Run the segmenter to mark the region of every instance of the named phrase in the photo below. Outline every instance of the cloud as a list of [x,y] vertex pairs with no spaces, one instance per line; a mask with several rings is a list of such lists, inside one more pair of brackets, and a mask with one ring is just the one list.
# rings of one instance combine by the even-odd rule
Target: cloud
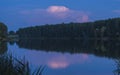
[[55,17],[60,18],[65,18],[69,15],[67,15],[70,11],[70,9],[64,6],[51,6],[46,9],[47,12]]
[[64,6],[52,6],[48,7],[47,11],[51,13],[57,13],[66,12],[70,11],[68,10],[70,9]]
[[112,12],[119,14],[120,14],[120,10],[115,10]]
[[23,16],[23,19],[31,24],[33,23],[34,25],[34,23],[38,24],[42,23],[43,24],[55,23],[70,22],[85,22],[89,21],[89,16],[88,12],[80,11],[73,10],[68,8],[69,7],[61,6],[49,6],[48,8],[44,9],[37,8],[37,9],[28,10],[24,10],[20,11],[20,15]]

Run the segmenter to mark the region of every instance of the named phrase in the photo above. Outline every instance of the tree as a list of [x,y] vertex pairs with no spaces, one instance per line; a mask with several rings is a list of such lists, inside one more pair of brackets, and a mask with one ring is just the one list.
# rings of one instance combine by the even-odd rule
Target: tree
[[78,38],[82,38],[86,39],[91,38],[104,38],[102,39],[106,38],[106,37],[111,39],[118,38],[120,37],[120,18],[112,18],[114,19],[103,20],[95,21],[95,22],[79,23],[71,23],[65,24],[65,23],[53,25],[47,25],[39,26],[31,27],[23,28],[18,30],[17,33],[21,38],[67,38],[71,39],[71,38],[73,39]]
[[9,35],[14,35],[17,34],[13,31],[9,31]]
[[1,23],[0,24],[0,39],[6,38],[7,34],[7,26],[5,24]]

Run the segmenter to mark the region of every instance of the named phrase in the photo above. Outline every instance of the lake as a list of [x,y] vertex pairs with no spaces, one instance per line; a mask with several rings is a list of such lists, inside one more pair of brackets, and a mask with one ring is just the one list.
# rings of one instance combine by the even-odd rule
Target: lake
[[32,70],[39,67],[39,66],[43,66],[45,67],[43,73],[41,74],[46,75],[119,75],[120,69],[120,40],[83,40],[85,39],[77,40],[60,40],[46,39],[48,40],[42,39],[21,39],[20,41],[14,42],[3,43],[1,47],[0,48],[2,50],[1,54],[11,54],[15,57],[21,60],[21,59],[25,58],[30,64],[30,66]]

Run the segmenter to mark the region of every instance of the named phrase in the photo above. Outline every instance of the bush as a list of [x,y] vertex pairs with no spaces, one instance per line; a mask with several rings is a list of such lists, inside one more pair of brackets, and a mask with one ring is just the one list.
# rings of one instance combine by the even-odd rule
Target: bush
[[2,55],[4,56],[0,56],[0,75],[42,75],[43,70],[44,68],[42,66],[40,67],[36,70],[32,72],[30,69],[29,64],[29,63],[24,60],[21,61],[17,59],[12,57],[12,55],[8,56],[10,55]]

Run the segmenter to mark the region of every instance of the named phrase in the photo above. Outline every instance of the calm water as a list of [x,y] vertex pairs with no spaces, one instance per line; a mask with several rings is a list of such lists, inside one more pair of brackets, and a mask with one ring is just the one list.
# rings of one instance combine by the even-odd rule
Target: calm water
[[120,70],[118,71],[116,70],[120,69],[120,49],[120,45],[118,40],[116,41],[92,41],[74,40],[42,40],[36,39],[28,40],[24,39],[26,40],[21,40],[15,43],[13,42],[8,43],[7,46],[5,46],[3,47],[7,47],[3,53],[12,53],[15,58],[21,59],[25,57],[26,60],[29,61],[31,68],[33,69],[40,66],[45,66],[45,68],[43,72],[43,75],[114,75],[115,73],[117,74]]

